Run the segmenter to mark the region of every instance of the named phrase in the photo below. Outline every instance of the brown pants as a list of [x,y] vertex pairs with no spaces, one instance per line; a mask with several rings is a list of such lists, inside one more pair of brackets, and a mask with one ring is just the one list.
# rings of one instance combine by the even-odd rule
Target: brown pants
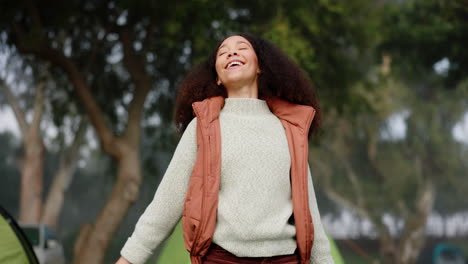
[[213,243],[207,253],[203,258],[202,263],[205,264],[299,264],[299,259],[298,254],[285,255],[281,256],[265,257],[237,257],[221,247]]

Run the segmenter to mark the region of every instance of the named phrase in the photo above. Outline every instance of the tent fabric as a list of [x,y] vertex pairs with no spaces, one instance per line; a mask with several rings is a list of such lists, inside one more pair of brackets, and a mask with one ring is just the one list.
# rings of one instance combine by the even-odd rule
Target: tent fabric
[[179,222],[172,233],[172,234],[167,241],[156,263],[159,264],[168,263],[191,264],[189,252],[185,248],[183,238],[183,234],[181,222]]
[[21,229],[16,222],[8,213],[5,209],[0,206],[0,237],[3,239],[0,239],[0,263],[19,264],[38,264],[38,261],[30,244]]
[[327,234],[328,238],[330,242],[330,244],[331,254],[335,264],[344,264],[344,262],[343,257],[342,257],[338,248],[336,245],[335,241]]

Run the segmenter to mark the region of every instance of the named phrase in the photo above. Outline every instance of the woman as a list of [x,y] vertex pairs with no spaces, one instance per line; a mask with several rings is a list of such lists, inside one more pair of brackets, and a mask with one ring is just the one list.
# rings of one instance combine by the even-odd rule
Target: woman
[[133,233],[123,248],[118,263],[144,263],[154,248],[160,245],[169,235],[181,217],[183,222],[185,246],[189,250],[192,264],[237,263],[333,263],[330,253],[329,242],[322,227],[309,169],[307,163],[308,138],[319,126],[319,108],[312,85],[301,69],[268,41],[245,34],[239,34],[224,39],[205,62],[194,68],[182,82],[178,94],[175,119],[177,127],[184,132],[166,172],[151,203],[140,218]]

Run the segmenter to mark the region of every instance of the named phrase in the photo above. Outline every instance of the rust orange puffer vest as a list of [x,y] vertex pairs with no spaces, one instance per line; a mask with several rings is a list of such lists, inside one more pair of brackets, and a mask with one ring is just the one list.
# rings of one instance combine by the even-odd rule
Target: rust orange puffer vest
[[[183,234],[186,248],[190,253],[192,264],[202,264],[202,258],[206,253],[211,244],[216,223],[221,165],[221,140],[219,114],[224,104],[224,97],[212,97],[200,102],[193,103],[193,107],[197,120],[197,142],[198,148],[197,159],[195,163],[186,197],[182,218],[183,224]],[[266,100],[270,109],[281,121],[286,133],[291,157],[291,181],[294,221],[295,221],[297,246],[299,250],[301,263],[309,263],[314,235],[313,225],[308,202],[308,132],[316,111],[312,107],[293,104],[277,98],[271,98]]]

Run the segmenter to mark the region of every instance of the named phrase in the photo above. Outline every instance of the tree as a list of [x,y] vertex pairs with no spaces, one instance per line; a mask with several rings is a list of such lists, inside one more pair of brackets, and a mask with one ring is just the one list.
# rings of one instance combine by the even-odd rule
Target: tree
[[[355,94],[361,95],[361,112],[353,112],[340,116],[336,115],[336,111],[327,113],[328,118],[324,126],[325,133],[321,139],[318,147],[311,147],[311,164],[320,180],[322,186],[328,197],[345,207],[351,209],[361,217],[370,221],[375,226],[381,245],[381,253],[387,263],[414,263],[425,242],[425,228],[429,216],[433,211],[437,193],[448,184],[463,181],[462,175],[468,170],[465,163],[466,157],[462,144],[454,139],[451,130],[467,110],[462,98],[466,98],[468,90],[466,84],[461,83],[456,90],[445,90],[436,84],[425,84],[433,87],[428,97],[422,102],[417,90],[393,76],[378,73],[374,81],[354,85]],[[404,133],[396,133],[396,127],[401,121],[407,129]],[[389,217],[400,223],[395,227],[385,221]]]
[[41,130],[41,121],[43,113],[44,103],[44,91],[47,80],[43,73],[40,79],[36,84],[37,88],[35,95],[33,109],[33,119],[29,123],[26,118],[26,111],[22,109],[18,100],[12,91],[9,85],[4,80],[0,79],[0,87],[4,93],[7,101],[12,108],[18,122],[23,139],[22,155],[21,160],[21,177],[20,200],[20,204],[19,221],[26,223],[38,223],[40,219],[43,204],[42,200],[43,188],[43,173],[44,151],[44,145],[42,141]]
[[[48,198],[43,203],[44,169],[44,160],[47,153],[44,142],[43,123],[44,116],[51,115],[44,109],[52,102],[46,97],[51,94],[52,81],[49,74],[49,66],[39,64],[34,67],[30,66],[27,60],[23,60],[19,57],[14,48],[8,47],[4,42],[2,54],[5,60],[5,66],[0,78],[0,85],[8,105],[12,108],[19,126],[23,143],[23,152],[19,162],[21,173],[20,204],[19,220],[24,223],[45,223],[52,227],[56,227],[62,206],[64,193],[74,174],[75,167],[79,157],[78,153],[86,128],[86,123],[83,119],[71,146],[67,149],[66,143],[62,146],[65,158],[63,159],[55,177],[53,186],[48,194]],[[55,112],[55,120],[67,119],[66,113]],[[32,73],[34,68],[41,72],[41,76],[35,77]],[[33,113],[33,118],[29,123],[26,118],[29,113]],[[34,97],[34,104],[30,107],[30,97]],[[60,129],[58,123],[56,128]],[[49,91],[45,90],[47,86]]]
[[[452,129],[466,111],[466,81],[461,73],[466,69],[466,54],[462,52],[465,36],[461,33],[467,25],[463,18],[466,14],[466,8],[455,2],[445,3],[438,1],[407,1],[403,3],[387,3],[374,10],[382,18],[377,26],[377,41],[372,51],[382,62],[379,68],[367,69],[363,79],[354,82],[347,88],[349,97],[341,111],[336,105],[325,107],[324,135],[320,138],[318,145],[311,148],[311,165],[328,197],[345,207],[350,208],[361,217],[372,222],[380,239],[382,257],[389,263],[414,263],[425,240],[425,228],[428,217],[434,209],[435,199],[442,193],[447,196],[447,188],[466,192],[466,181],[462,176],[467,172],[465,147],[453,138]],[[395,122],[403,123],[406,128],[404,135],[394,135]],[[445,59],[449,61],[447,68],[434,72],[434,65]],[[399,224],[395,227],[385,221],[389,217]]]
[[[108,201],[94,223],[84,225],[75,245],[75,263],[100,263],[111,239],[131,204],[137,199],[141,176],[139,151],[141,130],[140,125],[143,116],[145,100],[151,89],[157,81],[154,75],[159,69],[151,69],[150,58],[155,53],[151,50],[155,38],[160,37],[161,41],[174,42],[177,30],[171,27],[176,26],[181,27],[180,16],[186,13],[176,13],[175,18],[167,5],[146,7],[140,2],[113,1],[98,3],[91,1],[85,3],[77,1],[65,4],[58,1],[40,2],[29,1],[20,5],[23,9],[13,8],[9,10],[14,26],[8,29],[12,41],[22,54],[29,54],[49,62],[63,71],[71,82],[74,90],[97,133],[102,149],[117,162],[118,170],[115,185]],[[177,57],[184,48],[184,40],[172,45],[172,54]],[[114,105],[127,108],[126,117],[116,115]],[[60,15],[48,16],[51,11],[47,6],[55,6],[64,11]],[[193,12],[197,9],[190,3],[181,4],[182,10]],[[114,66],[111,57],[123,55],[122,62]],[[115,122],[107,123],[106,114],[114,112],[110,116]],[[167,27],[157,27],[165,22],[170,21]],[[108,90],[109,80],[114,89]],[[80,11],[87,15],[79,16]]]
[[[2,3],[1,31],[7,33],[9,42],[25,56],[48,61],[54,66],[51,70],[54,80],[66,80],[63,89],[82,106],[97,134],[102,148],[115,162],[117,174],[113,191],[94,223],[85,225],[76,243],[75,262],[100,263],[110,240],[131,205],[137,199],[141,176],[141,156],[150,156],[151,148],[141,149],[141,134],[150,135],[158,148],[173,144],[173,140],[158,141],[159,137],[173,139],[174,127],[170,125],[176,83],[190,66],[204,58],[216,41],[233,32],[250,31],[269,38],[283,49],[304,68],[318,88],[325,115],[325,134],[311,151],[313,157],[319,157],[312,167],[320,177],[319,182],[334,200],[353,208],[373,221],[381,233],[384,251],[394,254],[405,252],[396,248],[394,236],[381,221],[382,215],[389,214],[416,224],[414,229],[400,230],[398,237],[411,244],[408,248],[418,249],[418,244],[401,234],[419,234],[440,183],[433,174],[441,166],[450,166],[459,174],[467,170],[451,159],[446,160],[438,150],[443,144],[447,144],[447,157],[453,157],[459,146],[447,135],[457,116],[450,114],[451,119],[444,118],[444,126],[440,121],[443,114],[425,107],[418,99],[448,107],[445,98],[459,98],[453,93],[444,94],[439,91],[456,85],[448,85],[448,80],[460,86],[466,55],[459,52],[463,47],[466,8],[457,7],[457,3],[444,4],[439,1],[411,1],[401,2],[355,0],[343,2],[331,1],[257,1],[163,1],[155,2],[118,0],[104,1],[30,1]],[[383,130],[389,118],[406,117],[407,131],[405,139],[385,138]],[[449,78],[434,75],[432,64],[449,57]],[[379,74],[373,68],[383,55],[385,62]],[[384,192],[380,185],[384,181],[398,192]],[[388,172],[393,167],[400,168],[400,177],[391,177]],[[421,127],[431,131],[429,138],[422,136]],[[421,47],[421,42],[434,53],[427,55]],[[433,28],[447,38],[440,38],[427,28]],[[440,156],[435,163],[429,159],[434,152]],[[430,21],[431,27],[420,25],[418,21]],[[441,6],[443,12],[434,12]],[[420,166],[422,171],[413,169]]]

